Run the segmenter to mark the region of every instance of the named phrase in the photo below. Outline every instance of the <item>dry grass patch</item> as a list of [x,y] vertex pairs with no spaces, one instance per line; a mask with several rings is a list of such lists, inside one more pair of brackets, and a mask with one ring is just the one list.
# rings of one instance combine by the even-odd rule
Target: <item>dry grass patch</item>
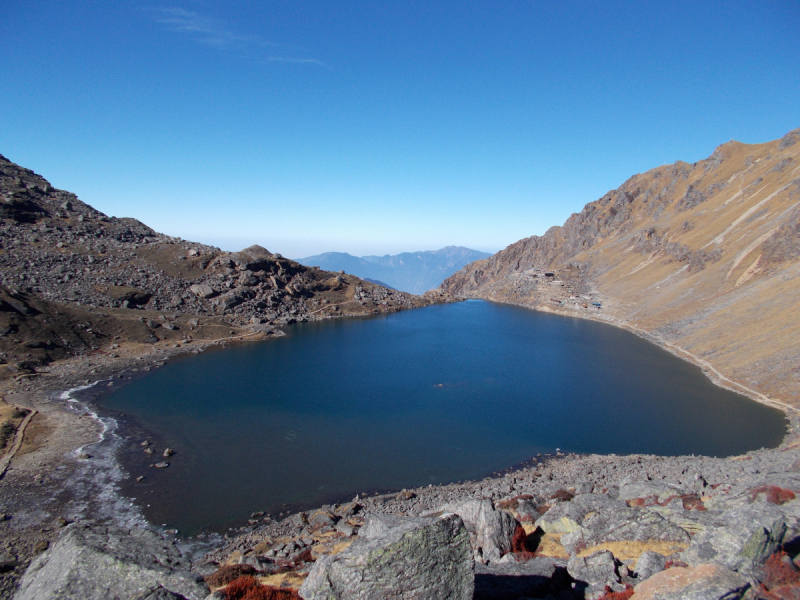
[[562,534],[547,534],[532,524],[525,523],[522,527],[527,535],[526,545],[530,548],[533,548],[532,552],[538,556],[545,556],[568,559],[569,555],[566,550],[560,542]]
[[[665,556],[669,556],[685,549],[688,545],[683,543],[655,540],[646,541],[622,541],[606,542],[592,546],[581,551],[578,556],[585,557],[603,550],[608,550],[618,559],[627,561],[636,560],[646,551],[655,551]],[[539,556],[545,556],[568,559],[570,556],[560,541],[563,534],[546,534],[540,529],[531,524],[523,524],[522,528],[527,536],[525,545],[528,550]]]
[[351,545],[355,538],[349,538],[341,541],[324,543],[312,546],[312,555],[315,560],[322,556],[336,555],[344,551]]
[[258,555],[264,554],[269,551],[275,542],[270,538],[268,537],[263,540],[253,547],[253,552]]
[[606,550],[610,551],[618,560],[637,560],[644,552],[653,551],[665,556],[669,556],[685,549],[689,545],[676,542],[653,540],[646,541],[623,541],[605,542],[585,549],[577,554],[581,557],[587,557],[599,551]]
[[28,415],[30,411],[11,405],[0,399],[0,458],[11,449],[17,430],[24,419]]
[[35,451],[43,447],[47,444],[49,437],[56,429],[47,423],[47,417],[41,413],[37,413],[31,420],[26,428],[22,444],[16,456],[21,456]]
[[264,576],[257,577],[259,584],[266,585],[277,588],[287,588],[295,590],[301,586],[308,575],[292,571]]

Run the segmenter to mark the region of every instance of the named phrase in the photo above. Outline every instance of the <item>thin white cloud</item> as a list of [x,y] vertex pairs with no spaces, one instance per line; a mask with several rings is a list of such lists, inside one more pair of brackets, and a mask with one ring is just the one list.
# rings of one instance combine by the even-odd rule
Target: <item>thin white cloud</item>
[[320,66],[329,69],[333,69],[328,65],[319,59],[309,58],[302,58],[286,57],[272,56],[265,59],[265,62],[282,63],[307,64]]
[[156,21],[167,27],[168,29],[188,35],[200,43],[219,48],[225,48],[233,46],[252,45],[269,45],[256,36],[246,36],[238,34],[225,27],[220,21],[177,7],[153,9],[156,14]]
[[[190,37],[198,43],[220,49],[257,50],[261,52],[270,47],[274,51],[281,48],[291,51],[291,47],[270,42],[258,36],[240,34],[232,30],[219,20],[202,15],[196,12],[177,7],[166,7],[149,9],[155,16],[156,21],[170,30]],[[269,56],[258,61],[265,63],[285,63],[317,65],[328,69],[332,68],[319,59],[288,56]]]

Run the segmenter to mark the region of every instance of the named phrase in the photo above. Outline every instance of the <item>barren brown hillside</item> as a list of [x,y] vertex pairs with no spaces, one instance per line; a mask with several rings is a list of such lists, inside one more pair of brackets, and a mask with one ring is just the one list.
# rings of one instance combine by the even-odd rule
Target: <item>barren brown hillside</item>
[[709,158],[694,164],[679,162],[635,175],[618,188],[573,214],[562,227],[553,227],[543,235],[522,239],[486,260],[474,262],[443,282],[442,289],[452,293],[608,320],[650,336],[678,354],[688,353],[712,375],[767,397],[800,407],[800,128],[775,141],[754,145],[731,142],[718,147]]
[[276,334],[279,327],[287,323],[401,310],[447,300],[440,295],[416,296],[379,286],[342,272],[336,273],[302,265],[256,245],[234,253],[156,232],[135,219],[110,217],[79,200],[73,193],[53,188],[46,179],[0,156],[0,378],[35,375],[37,369],[59,359],[97,351],[118,350],[120,343],[148,344],[147,348],[185,346],[194,340],[255,338]]

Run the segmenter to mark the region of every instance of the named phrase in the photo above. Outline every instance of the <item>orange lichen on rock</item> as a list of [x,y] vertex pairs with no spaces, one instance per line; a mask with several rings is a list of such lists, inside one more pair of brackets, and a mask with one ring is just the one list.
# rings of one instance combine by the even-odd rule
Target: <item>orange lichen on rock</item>
[[766,500],[768,503],[780,505],[795,499],[795,494],[793,491],[776,486],[766,485],[762,485],[751,490],[752,498],[753,502],[759,494],[766,494]]
[[519,506],[519,501],[524,500],[529,500],[533,498],[533,496],[529,494],[522,494],[505,500],[501,500],[496,503],[496,508],[500,510],[516,510]]
[[575,496],[575,494],[563,489],[559,489],[549,496],[549,500],[554,500],[571,501]]
[[677,495],[677,494],[668,497],[660,502],[656,495],[639,498],[634,498],[627,501],[628,506],[633,507],[666,506],[671,502],[675,500],[681,500],[685,510],[694,510],[705,511],[706,509],[702,499],[696,494]]

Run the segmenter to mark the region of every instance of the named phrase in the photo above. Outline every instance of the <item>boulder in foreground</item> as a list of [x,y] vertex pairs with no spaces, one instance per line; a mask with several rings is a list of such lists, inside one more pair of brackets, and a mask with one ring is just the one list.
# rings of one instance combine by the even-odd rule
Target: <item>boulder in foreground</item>
[[173,544],[152,531],[138,528],[131,529],[82,523],[77,523],[66,527],[53,546],[34,560],[23,577],[14,600],[85,600],[91,598],[134,598],[155,590],[191,600],[201,600],[208,595],[208,588],[190,573],[190,564]]
[[668,569],[654,575],[636,587],[631,600],[682,600],[686,599],[699,600],[735,600],[743,597],[750,586],[748,578],[741,574],[730,570],[723,566],[714,564],[702,564],[692,568],[683,568],[679,567]]
[[394,599],[415,600],[472,600],[474,590],[474,565],[468,533],[460,517],[452,514],[441,517],[416,518],[404,517],[370,517],[359,533],[358,539],[343,553],[318,560],[299,592],[300,596],[306,600],[375,600]]
[[448,504],[439,509],[445,513],[456,513],[463,521],[469,533],[475,560],[482,563],[495,562],[512,550],[512,538],[518,525],[517,521],[508,513],[496,510],[491,500],[487,499],[472,499]]

